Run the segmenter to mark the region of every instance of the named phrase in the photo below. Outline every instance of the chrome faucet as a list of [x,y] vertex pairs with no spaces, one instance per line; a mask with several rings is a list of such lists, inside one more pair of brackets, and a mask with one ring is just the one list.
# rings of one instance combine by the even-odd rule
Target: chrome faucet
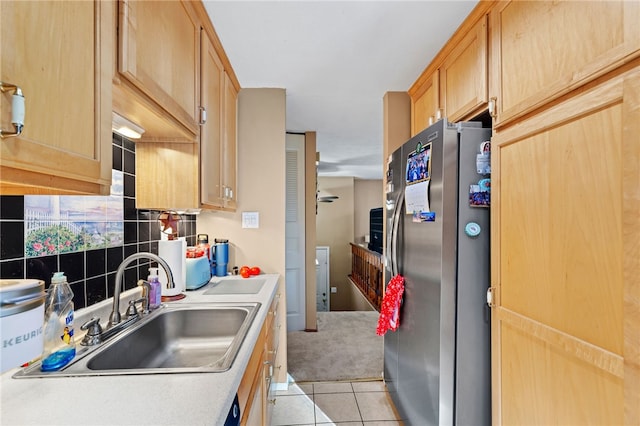
[[173,276],[170,268],[164,259],[152,253],[146,252],[139,252],[131,255],[124,259],[117,269],[115,280],[115,284],[113,300],[113,306],[109,321],[109,325],[114,326],[121,322],[121,315],[119,311],[120,293],[125,267],[134,260],[146,258],[155,261],[165,270],[167,277],[167,283],[166,287],[170,289],[175,287]]

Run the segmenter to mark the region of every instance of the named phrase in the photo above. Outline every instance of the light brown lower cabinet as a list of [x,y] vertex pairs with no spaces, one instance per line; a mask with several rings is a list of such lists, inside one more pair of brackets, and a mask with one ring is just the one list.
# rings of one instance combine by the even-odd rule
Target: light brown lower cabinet
[[278,293],[271,304],[253,352],[238,390],[238,395],[241,414],[241,425],[267,425],[271,424],[272,409],[276,402],[274,394],[274,387],[273,378],[280,367],[275,365],[278,349],[278,331],[280,327],[280,318],[278,314],[278,305],[280,296]]

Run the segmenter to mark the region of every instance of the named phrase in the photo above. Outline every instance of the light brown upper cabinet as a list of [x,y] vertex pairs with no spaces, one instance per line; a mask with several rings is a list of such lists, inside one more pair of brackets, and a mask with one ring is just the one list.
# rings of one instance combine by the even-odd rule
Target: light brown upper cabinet
[[414,136],[421,131],[440,118],[441,111],[440,110],[439,81],[439,70],[436,69],[431,72],[425,71],[408,91],[411,98],[411,136]]
[[206,117],[201,127],[200,154],[200,185],[201,191],[200,198],[202,206],[216,209],[235,210],[236,206],[236,177],[237,169],[236,165],[237,123],[237,91],[230,78],[224,68],[221,60],[212,42],[203,31],[202,44],[202,54],[201,105]]
[[206,31],[202,30],[201,41],[199,110],[200,134],[195,143],[185,143],[181,141],[147,141],[136,143],[136,204],[138,208],[151,209],[210,209],[234,211],[236,207],[236,155],[237,133],[236,129],[237,99],[237,90],[227,72],[213,40],[209,36]]
[[[2,1],[0,5],[0,47],[2,54],[0,65],[0,82],[19,86],[24,96],[25,113],[23,131],[18,137],[3,137],[0,141],[0,194],[109,194],[112,168],[111,127],[111,75],[103,70],[109,70],[113,54],[113,16],[108,2],[24,2]],[[14,131],[12,120],[12,95],[16,92],[12,89],[0,93],[0,127],[5,131]]]
[[440,106],[444,111],[444,115],[451,123],[471,118],[487,106],[488,96],[488,82],[487,16],[485,14],[453,49],[440,68]]
[[489,54],[487,20],[487,15],[495,3],[491,1],[480,1],[474,9],[408,90],[411,100],[411,135],[415,135],[439,119],[445,117],[452,122],[470,119],[487,107],[489,77],[488,60]]
[[199,113],[198,109],[200,44],[200,22],[192,3],[187,1],[176,1],[154,2],[121,0],[118,4],[117,71],[114,81],[114,109],[145,129],[143,140],[153,140],[157,141],[178,140],[195,141],[199,132]]
[[202,61],[201,96],[201,106],[206,117],[201,127],[200,152],[200,195],[202,203],[209,206],[223,208],[224,204],[222,181],[222,167],[221,162],[222,158],[223,134],[222,127],[224,119],[223,109],[225,77],[224,68],[211,42],[203,32],[202,41]]
[[225,72],[224,97],[224,110],[222,158],[222,178],[224,205],[225,209],[235,210],[237,202],[236,184],[237,178],[237,102],[238,92],[232,82],[228,74]]
[[494,126],[498,128],[601,76],[638,56],[640,45],[640,2],[633,1],[580,2],[566,1],[505,1],[496,5],[490,15],[491,41],[491,73],[490,97],[496,100]]

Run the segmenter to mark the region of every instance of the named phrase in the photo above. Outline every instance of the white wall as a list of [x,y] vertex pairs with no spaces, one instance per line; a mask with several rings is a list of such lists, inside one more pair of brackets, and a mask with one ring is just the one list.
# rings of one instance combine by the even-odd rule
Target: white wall
[[[279,306],[281,318],[286,318],[286,304],[284,287],[285,265],[285,125],[286,109],[284,89],[241,89],[238,99],[238,143],[237,208],[236,212],[202,212],[197,221],[197,233],[208,233],[211,242],[215,238],[224,238],[229,240],[229,266],[258,265],[266,273],[280,273],[280,292],[282,296]],[[276,381],[280,383],[286,383],[286,325],[280,333],[278,363],[282,367]],[[241,214],[248,211],[259,212],[259,229],[242,229],[241,224]]]
[[370,180],[356,179],[354,182],[354,242],[357,244],[364,244],[364,236],[369,234],[369,211],[374,208],[383,207],[384,200],[383,193],[382,180]]
[[[209,234],[210,242],[215,238],[227,238],[230,244],[229,266],[258,265],[264,272],[285,274],[284,238],[285,222],[284,212],[285,198],[285,95],[284,89],[241,89],[238,99],[238,140],[237,209],[235,213],[203,211],[198,219],[197,232]],[[242,229],[241,224],[241,213],[248,212],[259,212],[259,229]]]

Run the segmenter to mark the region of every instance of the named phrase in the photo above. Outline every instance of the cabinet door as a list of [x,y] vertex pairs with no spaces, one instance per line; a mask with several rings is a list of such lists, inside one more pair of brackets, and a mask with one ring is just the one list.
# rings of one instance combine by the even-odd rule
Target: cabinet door
[[638,196],[640,145],[640,68],[636,68],[498,133],[492,140],[492,283],[495,305],[491,311],[493,419],[495,424],[638,424],[640,417],[640,364],[638,356],[639,321],[638,278],[640,271],[640,200]]
[[487,106],[488,97],[487,48],[487,17],[485,14],[449,54],[440,68],[441,107],[449,121],[455,122],[470,118]]
[[225,208],[235,211],[237,203],[237,185],[236,187],[237,175],[237,91],[233,85],[229,77],[225,72],[224,93],[225,91],[224,102],[223,149],[223,161],[221,166],[223,171],[223,187],[225,202]]
[[265,383],[264,368],[261,366],[252,386],[252,395],[251,399],[247,405],[245,413],[242,413],[241,425],[245,426],[264,425],[268,424],[265,417]]
[[200,191],[201,201],[203,205],[220,208],[224,207],[224,203],[221,177],[222,173],[221,167],[223,106],[225,78],[223,66],[211,42],[203,31],[202,36],[201,81],[201,106],[206,112],[206,121],[201,126],[200,169]]
[[511,1],[498,4],[491,12],[491,85],[490,96],[497,98],[497,115],[494,119],[494,124],[497,128],[600,76],[639,55],[640,43],[640,2],[631,1],[576,2],[572,1]]
[[136,208],[141,209],[154,209],[158,210],[173,209],[180,210],[200,208],[199,197],[199,143],[145,142],[137,142],[136,147]]
[[[111,146],[111,80],[108,72],[112,58],[113,16],[108,2],[25,2],[1,1],[0,6],[0,38],[2,57],[0,64],[0,81],[21,86],[25,99],[25,125],[21,136],[3,138],[0,144],[0,170],[2,194],[59,194],[66,193],[109,194],[112,163]],[[0,93],[0,126],[5,130],[13,130],[11,123],[11,92]]]
[[411,122],[412,124],[411,135],[414,136],[434,122],[439,118],[439,71],[435,70],[432,74],[424,78],[415,91],[411,90],[409,92],[411,99]]
[[198,73],[200,26],[192,6],[187,1],[126,1],[120,1],[120,23],[118,36],[119,54],[118,69],[121,75],[143,93],[169,113],[193,134],[198,134],[199,129],[198,104],[199,84]]

